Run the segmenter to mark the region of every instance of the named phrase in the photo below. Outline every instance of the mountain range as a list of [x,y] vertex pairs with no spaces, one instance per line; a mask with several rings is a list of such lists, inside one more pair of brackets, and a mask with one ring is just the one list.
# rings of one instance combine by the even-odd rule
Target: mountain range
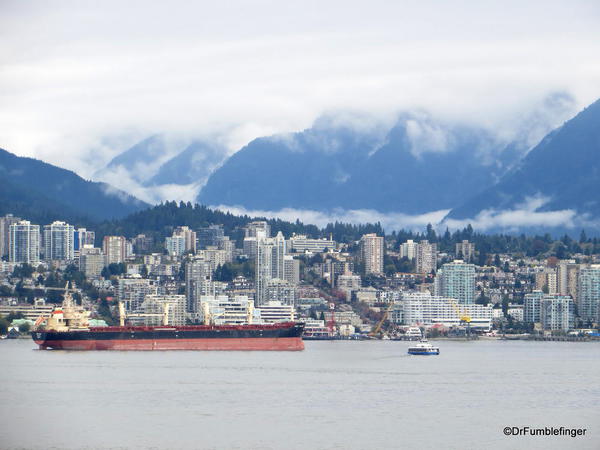
[[135,192],[150,202],[157,202],[163,200],[171,200],[172,195],[179,196],[183,195],[188,200],[195,197],[210,175],[227,158],[227,152],[225,148],[216,142],[205,140],[199,140],[179,139],[161,134],[156,134],[141,141],[116,156],[103,168],[96,172],[94,177],[130,190],[132,186],[136,187]]
[[36,220],[67,218],[74,221],[79,218],[98,220],[119,218],[147,207],[147,204],[105,183],[94,182],[85,180],[73,172],[35,159],[17,156],[5,150],[0,149],[0,206],[0,215],[11,213]]
[[[96,176],[132,193],[131,184],[176,200],[195,200],[204,205],[241,207],[247,210],[277,211],[286,208],[324,212],[355,210],[370,210],[385,214],[420,215],[433,212],[445,214],[447,222],[482,224],[482,218],[509,217],[508,223],[520,214],[526,224],[533,216],[540,226],[595,224],[600,218],[600,202],[597,198],[600,186],[600,101],[597,101],[551,132],[531,148],[531,142],[524,138],[502,139],[495,130],[438,118],[422,112],[407,112],[399,115],[391,125],[352,116],[327,115],[320,118],[309,128],[303,131],[256,138],[231,156],[223,146],[210,139],[172,139],[160,134],[150,136],[112,159]],[[21,158],[0,149],[0,213],[66,211],[72,217],[84,216],[96,219],[121,217],[149,205],[108,184],[86,181],[74,173],[31,158]],[[544,111],[532,118],[521,117],[521,128],[544,129]],[[147,195],[153,204],[166,199]],[[545,224],[547,217],[555,222]],[[542,215],[556,212],[558,216]],[[186,197],[175,197],[184,192]]]
[[248,209],[275,210],[290,208],[324,211],[336,209],[370,209],[382,212],[401,212],[407,214],[420,214],[454,207],[467,197],[488,187],[496,181],[515,163],[526,150],[522,144],[501,142],[483,128],[437,121],[426,115],[403,114],[389,130],[362,130],[350,125],[333,121],[323,121],[302,132],[256,139],[236,153],[211,175],[198,197],[200,204],[242,206]]
[[486,211],[516,210],[529,203],[535,203],[535,211],[543,212],[571,210],[578,216],[584,216],[588,218],[600,218],[600,99],[561,126],[551,132],[520,161],[518,165],[504,175],[499,182],[475,195],[452,210],[447,217],[453,219],[465,219],[472,218]]

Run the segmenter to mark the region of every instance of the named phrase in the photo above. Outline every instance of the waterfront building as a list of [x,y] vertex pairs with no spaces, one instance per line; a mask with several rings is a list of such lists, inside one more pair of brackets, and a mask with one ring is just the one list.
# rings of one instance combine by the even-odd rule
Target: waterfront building
[[545,294],[540,301],[540,320],[543,330],[556,331],[558,330],[566,332],[574,328],[574,303],[571,297],[567,296],[562,296],[558,294]]
[[475,255],[475,245],[467,240],[462,240],[462,242],[455,244],[455,254],[457,259],[461,259],[467,262],[471,262]]
[[54,307],[53,305],[46,305],[44,299],[40,298],[36,298],[33,305],[29,304],[0,305],[0,315],[5,317],[12,313],[15,314],[21,314],[24,319],[35,321],[40,317],[49,317]]
[[269,323],[289,322],[295,320],[295,308],[291,305],[286,305],[280,302],[274,301],[270,301],[263,304],[258,308],[262,322]]
[[127,253],[127,249],[126,246],[127,242],[124,236],[105,236],[103,240],[103,252],[105,256],[105,265],[109,265],[115,263],[121,263],[125,261]]
[[524,320],[524,307],[523,305],[515,304],[509,304],[507,310],[507,315],[511,316],[512,317],[514,321],[523,322]]
[[100,278],[104,265],[105,259],[101,249],[85,244],[79,251],[79,270],[85,274],[87,278]]
[[364,264],[366,274],[373,274],[380,275],[384,273],[383,269],[384,253],[384,238],[376,235],[375,233],[371,233],[362,236],[360,240],[360,254],[361,260]]
[[451,263],[444,264],[437,274],[435,279],[434,290],[435,295],[452,298],[456,299],[460,304],[473,304],[475,301],[475,283],[476,271],[474,265],[466,263],[461,260],[456,260]]
[[138,325],[153,326],[159,326],[164,324],[164,316],[166,311],[167,319],[167,325],[178,326],[186,324],[185,295],[167,294],[147,294],[139,308],[135,310],[132,314],[128,315],[129,320],[134,324]]
[[253,301],[246,296],[238,295],[231,297],[224,295],[205,295],[200,297],[201,310],[203,315],[203,324],[209,322],[216,325],[240,325],[250,323],[260,323],[260,312],[254,308]]
[[400,319],[404,325],[426,325],[441,324],[448,327],[466,325],[460,321],[460,316],[467,315],[471,317],[470,327],[474,329],[490,330],[493,317],[492,307],[474,304],[457,305],[456,299],[439,296],[433,296],[429,293],[415,292],[403,294],[398,306],[393,307],[397,311],[392,315],[391,320],[396,320]]
[[40,229],[39,225],[35,225],[25,220],[10,224],[9,242],[10,246],[9,251],[9,262],[35,264],[39,263],[40,257]]
[[438,253],[437,248],[437,244],[433,243],[430,243],[426,240],[424,240],[419,242],[417,246],[416,257],[416,273],[429,274],[435,272],[437,268],[437,259]]
[[600,322],[599,314],[600,310],[599,306],[600,302],[600,264],[594,264],[587,267],[582,267],[579,271],[579,276],[577,304],[579,317],[587,323],[596,323]]
[[401,244],[400,247],[399,251],[401,259],[402,258],[406,258],[410,260],[414,260],[416,257],[417,249],[417,245],[419,245],[412,240],[407,240],[406,242]]
[[47,261],[70,261],[74,259],[74,237],[75,231],[73,226],[61,221],[56,221],[51,224],[44,226],[44,259]]
[[526,294],[524,298],[523,321],[529,323],[539,323],[541,320],[541,301],[544,296],[544,292],[541,290],[536,290],[531,293]]

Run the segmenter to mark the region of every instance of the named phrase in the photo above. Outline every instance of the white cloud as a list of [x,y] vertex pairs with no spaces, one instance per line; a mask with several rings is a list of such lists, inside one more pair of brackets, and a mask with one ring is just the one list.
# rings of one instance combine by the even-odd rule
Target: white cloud
[[384,213],[373,210],[346,210],[338,209],[327,212],[286,208],[278,211],[256,210],[251,210],[238,206],[219,205],[211,207],[238,215],[246,215],[254,217],[279,218],[283,220],[294,222],[298,219],[306,224],[312,224],[322,227],[336,221],[355,224],[374,223],[379,222],[387,233],[397,230],[409,230],[421,232],[431,223],[440,233],[447,228],[452,231],[463,228],[470,224],[476,232],[496,231],[514,233],[525,227],[536,228],[564,228],[574,230],[600,228],[600,221],[585,215],[578,215],[575,211],[570,209],[551,211],[538,211],[551,199],[539,195],[528,198],[521,204],[510,210],[485,210],[479,213],[476,217],[462,220],[450,219],[444,219],[450,210],[442,210],[416,215],[410,215],[398,213]]
[[211,207],[238,215],[247,215],[254,217],[279,218],[283,220],[294,222],[298,219],[306,224],[312,224],[322,227],[336,221],[355,224],[374,223],[379,222],[388,233],[393,230],[406,229],[420,231],[425,228],[427,224],[438,224],[450,210],[441,210],[419,215],[410,215],[398,213],[383,213],[373,210],[344,210],[338,209],[328,212],[287,208],[278,211],[256,210],[251,210],[238,206],[219,205]]
[[[140,139],[164,131],[192,136],[221,133],[231,152],[257,136],[303,129],[326,110],[356,110],[378,115],[421,107],[437,116],[472,121],[504,133],[514,133],[519,117],[549,92],[572,91],[579,109],[600,95],[600,42],[597,38],[600,8],[593,2],[463,2],[458,0],[438,3],[373,1],[281,2],[270,0],[225,2],[143,1],[119,2],[58,1],[47,4],[4,0],[0,9],[0,146],[20,155],[34,156],[90,175],[112,156]],[[117,148],[108,141],[121,142]]]
[[599,226],[586,215],[578,215],[576,211],[571,209],[548,211],[540,211],[540,209],[549,202],[551,198],[541,195],[536,195],[525,199],[521,204],[516,205],[514,209],[505,210],[489,209],[483,210],[473,218],[457,220],[453,219],[446,219],[440,225],[447,226],[451,229],[463,228],[470,223],[475,230],[484,232],[490,230],[509,232],[516,232],[525,227],[539,228],[562,228],[573,229],[588,226]]

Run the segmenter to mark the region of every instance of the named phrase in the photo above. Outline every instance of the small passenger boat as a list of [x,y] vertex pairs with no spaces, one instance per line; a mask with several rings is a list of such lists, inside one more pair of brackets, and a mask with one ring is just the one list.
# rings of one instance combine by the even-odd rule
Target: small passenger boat
[[419,343],[414,346],[408,347],[408,354],[413,355],[439,355],[440,351],[439,352],[439,347],[435,347],[431,344],[425,339],[422,339]]

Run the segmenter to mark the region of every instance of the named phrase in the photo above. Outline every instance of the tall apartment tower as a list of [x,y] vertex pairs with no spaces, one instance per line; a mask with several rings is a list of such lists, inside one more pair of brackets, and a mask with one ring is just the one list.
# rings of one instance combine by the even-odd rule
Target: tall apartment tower
[[270,225],[265,221],[255,221],[247,224],[245,228],[245,237],[264,238],[269,238],[271,230],[270,229]]
[[0,258],[8,255],[10,246],[10,226],[17,223],[21,221],[21,219],[12,215],[13,214],[9,214],[3,217],[0,217]]
[[198,239],[199,245],[201,249],[205,249],[211,246],[218,246],[220,241],[224,236],[224,231],[222,225],[210,225],[210,226],[199,229],[198,235]]
[[93,245],[85,245],[79,249],[79,270],[85,273],[86,277],[92,279],[100,278],[104,264],[104,256],[101,249],[93,247]]
[[541,301],[545,294],[540,290],[535,290],[532,292],[525,295],[524,300],[523,317],[524,315],[523,321],[530,323],[537,323],[541,322]]
[[185,289],[186,295],[186,311],[193,313],[200,313],[199,308],[199,302],[200,296],[209,294],[209,285],[212,279],[213,270],[210,262],[201,257],[195,257],[186,262],[185,267],[185,279],[186,285]]
[[569,295],[574,299],[578,299],[577,290],[579,269],[580,267],[575,260],[560,260],[557,266],[557,285],[559,295]]
[[467,262],[471,262],[475,255],[475,245],[467,240],[463,240],[462,242],[455,245],[455,252],[457,259],[461,259]]
[[9,253],[9,262],[36,264],[40,261],[40,229],[39,225],[34,225],[24,220],[17,223],[10,225],[9,240],[10,244]]
[[[183,237],[184,243],[185,252],[189,252],[196,253],[197,247],[197,234],[187,226],[181,226],[174,229],[173,233],[173,237],[178,236]],[[222,228],[220,230],[222,233]]]
[[121,236],[105,236],[103,242],[103,252],[105,256],[105,264],[108,265],[114,263],[121,263],[125,261],[126,255],[126,247],[127,243],[125,237]]
[[594,264],[587,267],[584,267],[579,270],[579,276],[577,304],[579,317],[586,322],[600,322],[599,314],[600,310],[599,306],[600,302],[600,264]]
[[401,244],[400,247],[400,257],[402,258],[406,257],[410,260],[414,260],[416,257],[417,250],[417,246],[418,244],[412,240],[407,240],[406,242]]
[[73,226],[61,221],[56,221],[51,224],[44,226],[44,259],[47,261],[69,261],[74,259],[74,236],[75,230]]
[[417,246],[416,259],[416,273],[429,274],[436,271],[437,265],[437,244],[433,243],[430,243],[426,240],[422,240]]
[[258,240],[257,245],[256,274],[256,306],[260,306],[268,301],[266,288],[268,283],[271,279],[285,279],[285,267],[286,241],[280,231],[275,238],[263,238]]
[[535,278],[536,282],[536,289],[541,290],[547,293],[552,294],[558,294],[558,284],[557,273],[555,269],[549,268],[541,272],[536,274]]
[[466,263],[461,260],[456,260],[451,263],[444,264],[436,276],[435,281],[435,295],[445,297],[456,299],[459,304],[473,304],[475,300],[475,281],[476,273],[474,265]]
[[85,228],[78,228],[74,233],[74,250],[77,251],[81,250],[84,246],[88,245],[93,247],[95,244],[95,231],[89,231]]
[[380,237],[373,233],[362,236],[360,242],[360,253],[361,259],[365,266],[365,274],[383,274],[384,248],[384,238]]
[[549,295],[544,295],[540,302],[540,320],[543,330],[555,330],[568,331],[574,328],[574,302],[570,296],[562,296],[557,294]]

